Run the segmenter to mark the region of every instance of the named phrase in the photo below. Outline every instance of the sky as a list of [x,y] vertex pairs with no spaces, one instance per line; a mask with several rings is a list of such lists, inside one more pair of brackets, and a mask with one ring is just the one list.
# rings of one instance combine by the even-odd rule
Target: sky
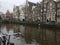
[[[8,9],[11,13],[13,10],[14,5],[17,5],[15,6],[20,5],[24,5],[26,1],[26,0],[0,0],[0,12],[1,12],[5,13]],[[30,1],[36,3],[42,1],[40,0],[27,0]]]

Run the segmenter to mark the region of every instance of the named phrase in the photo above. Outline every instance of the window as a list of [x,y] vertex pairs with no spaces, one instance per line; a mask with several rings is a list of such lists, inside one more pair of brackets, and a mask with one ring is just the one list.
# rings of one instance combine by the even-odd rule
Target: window
[[60,7],[60,3],[58,3],[57,5],[58,9]]
[[43,10],[46,11],[46,9]]
[[50,3],[50,8],[52,5],[52,3]]

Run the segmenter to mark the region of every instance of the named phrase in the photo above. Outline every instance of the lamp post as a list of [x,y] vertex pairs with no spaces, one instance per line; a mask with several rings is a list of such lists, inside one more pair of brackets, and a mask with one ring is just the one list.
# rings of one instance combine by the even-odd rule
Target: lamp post
[[57,2],[55,2],[56,4],[56,14],[55,18],[56,22],[54,23],[57,23]]
[[26,0],[26,9],[25,20],[26,22],[28,20],[28,16],[27,18],[28,14],[28,0]]
[[44,0],[42,2],[42,23],[43,25],[43,21],[44,9]]

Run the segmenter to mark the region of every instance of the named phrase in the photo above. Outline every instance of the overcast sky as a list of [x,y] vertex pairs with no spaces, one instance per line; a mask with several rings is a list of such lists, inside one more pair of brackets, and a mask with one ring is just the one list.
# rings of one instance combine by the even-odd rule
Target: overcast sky
[[[5,14],[6,10],[10,10],[8,11],[12,12],[14,5],[24,5],[26,1],[27,0],[0,0],[0,12],[4,12]],[[37,2],[40,2],[42,0],[28,0],[35,3]]]

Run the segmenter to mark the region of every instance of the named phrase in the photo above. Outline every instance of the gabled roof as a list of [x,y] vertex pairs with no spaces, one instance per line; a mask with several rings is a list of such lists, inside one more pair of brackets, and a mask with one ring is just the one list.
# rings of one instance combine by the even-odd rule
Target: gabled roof
[[28,1],[28,4],[32,6],[36,6],[38,4],[31,2]]

